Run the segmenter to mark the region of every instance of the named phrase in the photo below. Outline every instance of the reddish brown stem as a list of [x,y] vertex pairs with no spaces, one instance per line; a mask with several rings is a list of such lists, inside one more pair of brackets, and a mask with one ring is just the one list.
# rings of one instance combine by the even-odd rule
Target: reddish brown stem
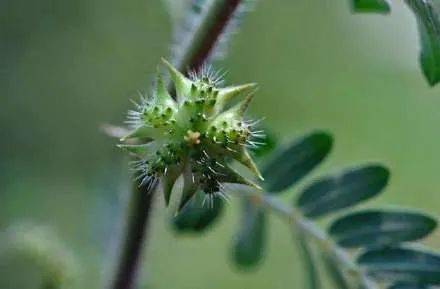
[[194,51],[188,59],[188,63],[183,63],[182,69],[188,68],[189,70],[198,71],[202,65],[210,55],[214,48],[217,42],[227,26],[230,20],[231,20],[241,1],[239,0],[223,0],[222,5],[218,8],[217,13],[218,14],[214,16],[216,21],[212,21],[208,27],[204,32],[204,34],[199,44],[199,49]]
[[132,194],[127,212],[127,222],[125,225],[124,238],[120,244],[121,248],[115,275],[111,277],[115,278],[111,283],[110,289],[126,289],[133,288],[136,279],[137,271],[139,266],[142,249],[148,233],[147,229],[152,209],[155,190],[157,186],[157,180],[152,180],[140,186],[137,181],[133,183]]

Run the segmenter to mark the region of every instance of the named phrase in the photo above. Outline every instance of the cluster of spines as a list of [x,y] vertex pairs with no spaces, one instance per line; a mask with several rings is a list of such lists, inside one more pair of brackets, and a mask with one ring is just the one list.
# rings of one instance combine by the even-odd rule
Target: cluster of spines
[[218,196],[228,201],[228,197],[225,192],[223,184],[220,181],[221,178],[226,176],[224,171],[227,167],[221,163],[225,161],[216,158],[208,156],[204,150],[204,155],[198,161],[198,166],[194,167],[196,171],[201,174],[200,182],[200,186],[201,190],[205,193],[205,197],[202,204],[208,204],[208,207],[213,207],[214,198]]
[[200,69],[199,71],[195,72],[193,71],[189,73],[189,77],[196,85],[200,85],[203,87],[213,87],[213,88],[222,86],[226,72],[220,71],[222,70],[217,70],[213,69],[211,65],[205,64],[203,64]]

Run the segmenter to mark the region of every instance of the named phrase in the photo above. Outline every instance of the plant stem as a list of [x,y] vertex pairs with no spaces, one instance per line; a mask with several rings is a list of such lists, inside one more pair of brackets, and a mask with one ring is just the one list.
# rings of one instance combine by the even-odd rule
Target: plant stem
[[293,225],[293,228],[297,233],[304,234],[313,239],[322,247],[330,253],[332,257],[348,271],[352,273],[358,280],[363,287],[361,288],[371,289],[375,289],[379,288],[378,284],[367,275],[352,259],[349,253],[332,241],[328,234],[313,222],[305,218],[293,208],[286,205],[278,199],[272,196],[255,191],[256,190],[236,190],[234,191],[249,198],[254,204],[259,205],[268,210],[275,213]]
[[147,237],[147,228],[152,209],[154,196],[154,192],[157,186],[157,180],[152,180],[141,185],[136,182],[133,183],[133,187],[131,193],[127,210],[125,229],[122,242],[120,248],[115,274],[111,277],[115,278],[111,281],[110,289],[124,289],[133,288],[135,282],[137,271],[144,242]]
[[[135,181],[132,186],[130,205],[128,209],[126,225],[115,271],[109,289],[129,289],[134,288],[135,280],[139,265],[143,244],[147,237],[149,218],[151,214],[154,191],[157,185],[156,183],[150,187],[141,186]],[[181,71],[187,70],[198,71],[207,59],[214,48],[219,38],[233,16],[242,0],[207,0],[202,14],[194,28],[179,49],[180,54],[174,60],[177,68]]]
[[178,70],[183,71],[189,70],[198,71],[202,65],[209,57],[217,42],[230,21],[233,17],[242,0],[207,0],[195,27],[184,40],[173,61]]

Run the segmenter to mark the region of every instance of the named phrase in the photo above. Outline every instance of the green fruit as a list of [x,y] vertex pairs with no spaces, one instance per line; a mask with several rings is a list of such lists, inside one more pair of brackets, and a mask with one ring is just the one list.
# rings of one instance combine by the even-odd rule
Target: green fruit
[[123,143],[118,146],[134,155],[138,159],[133,163],[139,179],[143,182],[148,182],[152,178],[160,180],[163,189],[166,202],[168,204],[173,187],[179,176],[183,175],[184,182],[180,209],[195,195],[196,191],[201,190],[211,198],[214,195],[222,195],[223,183],[237,183],[257,187],[257,185],[241,176],[229,166],[230,160],[236,160],[248,168],[257,176],[261,178],[260,173],[249,154],[246,148],[257,145],[253,138],[260,137],[260,132],[256,133],[252,130],[255,122],[245,120],[244,115],[255,92],[256,84],[249,84],[238,86],[220,87],[220,78],[209,70],[205,70],[199,74],[193,74],[188,78],[178,71],[168,61],[162,60],[175,86],[176,96],[175,100],[168,92],[159,73],[152,97],[143,98],[140,104],[136,104],[136,110],[129,111],[127,123],[133,128],[128,135],[121,139]]

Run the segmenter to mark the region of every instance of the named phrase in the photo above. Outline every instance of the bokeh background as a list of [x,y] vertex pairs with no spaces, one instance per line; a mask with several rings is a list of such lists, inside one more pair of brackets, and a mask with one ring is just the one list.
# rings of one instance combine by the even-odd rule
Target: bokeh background
[[[132,99],[137,99],[137,91],[147,91],[161,56],[168,56],[171,27],[166,10],[159,0],[34,0],[0,0],[0,231],[17,222],[27,221],[51,226],[74,254],[79,265],[79,288],[98,288],[105,281],[120,223],[121,208],[128,188],[128,177],[125,157],[115,146],[115,141],[104,135],[99,128],[102,123],[121,124]],[[316,0],[287,1],[286,0],[259,1],[255,11],[247,17],[239,34],[234,37],[228,58],[217,66],[228,70],[228,83],[259,82],[260,89],[250,111],[255,115],[267,117],[265,122],[284,142],[316,128],[331,131],[336,139],[333,153],[311,177],[367,161],[381,161],[392,169],[392,180],[385,194],[369,204],[403,205],[424,209],[438,215],[440,211],[440,134],[440,89],[427,86],[418,66],[418,43],[416,23],[411,12],[399,1],[395,1],[391,16],[351,14],[348,1]],[[141,288],[215,289],[220,288],[302,288],[303,274],[291,233],[281,221],[271,217],[269,244],[264,264],[249,272],[242,272],[231,263],[229,249],[238,218],[238,202],[232,202],[220,222],[203,236],[178,236],[170,230],[162,202],[158,199],[147,253],[148,263],[142,270]],[[439,233],[426,241],[429,245],[440,248]],[[285,197],[290,202],[293,192]]]

